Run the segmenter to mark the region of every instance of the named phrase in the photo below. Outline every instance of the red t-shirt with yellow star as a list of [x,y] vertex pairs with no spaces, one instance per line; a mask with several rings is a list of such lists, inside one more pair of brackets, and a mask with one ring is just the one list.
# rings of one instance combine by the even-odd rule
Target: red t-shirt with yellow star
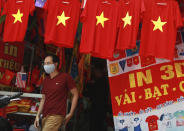
[[178,4],[176,1],[172,0],[153,0],[149,1],[145,0],[146,10],[143,17],[143,21],[141,37],[140,55],[145,56],[154,56],[157,58],[173,59],[174,57],[174,52],[176,40],[176,37],[177,29],[182,26],[182,20]]
[[136,47],[136,43],[140,21],[141,19],[141,14],[145,11],[144,2],[143,0],[121,0],[121,9],[120,24],[120,28],[119,32],[117,46],[115,47],[119,50],[123,50],[126,49],[135,48]]
[[[80,51],[82,53],[91,53],[92,55],[93,56],[101,58],[109,59],[113,58],[113,54],[115,47],[118,29],[119,12],[120,6],[119,2],[116,2],[116,0],[105,0],[107,1],[102,0],[96,1],[98,6],[94,6],[90,4],[90,0],[89,1],[89,3],[87,0],[86,6],[82,15],[85,18],[83,22],[85,26],[83,28],[81,44]],[[92,13],[95,12],[97,13]]]
[[80,12],[80,0],[47,0],[47,1],[44,6],[44,8],[48,13],[46,26],[45,39],[45,43],[48,44],[53,44],[59,47],[63,47],[72,48],[73,46],[74,40],[75,38],[78,25]]
[[35,0],[7,0],[7,1],[4,7],[3,12],[6,16],[4,31],[3,37],[3,41],[6,42],[21,42],[25,39],[24,38],[26,31],[28,22],[29,14],[32,14],[35,8],[34,1]]

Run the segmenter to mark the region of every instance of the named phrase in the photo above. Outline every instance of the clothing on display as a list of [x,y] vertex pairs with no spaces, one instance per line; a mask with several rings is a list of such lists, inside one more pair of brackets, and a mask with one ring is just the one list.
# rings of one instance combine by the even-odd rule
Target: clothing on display
[[44,6],[44,8],[47,12],[48,13],[46,26],[45,39],[45,43],[48,44],[54,44],[55,46],[62,47],[73,48],[75,38],[78,25],[79,21],[80,7],[80,0],[47,0]]
[[29,15],[29,14],[33,14],[34,8],[35,10],[34,0],[7,0],[7,1],[4,7],[2,15],[6,15],[5,25],[4,28],[3,41],[6,42],[21,42],[25,39],[24,38],[27,28],[28,21]]
[[118,40],[117,44],[116,49],[120,50],[131,49],[136,47],[136,42],[138,35],[139,26],[141,19],[141,14],[145,11],[144,2],[143,0],[121,0],[121,13],[119,23],[120,21],[120,27],[118,36]]
[[103,0],[95,1],[95,6],[92,4],[94,0],[88,0],[82,14],[83,29],[82,34],[80,52],[83,53],[91,53],[92,55],[93,56],[107,59],[108,58],[113,58],[113,55],[115,47],[117,37],[118,27],[118,22],[120,7],[120,3],[115,0],[109,0],[105,1]]
[[178,4],[176,1],[172,0],[153,0],[145,2],[145,6],[146,10],[143,15],[143,20],[141,36],[140,55],[143,56],[154,56],[157,58],[163,58],[172,60],[174,57],[175,46],[176,40],[176,35],[177,31],[182,25],[182,20]]

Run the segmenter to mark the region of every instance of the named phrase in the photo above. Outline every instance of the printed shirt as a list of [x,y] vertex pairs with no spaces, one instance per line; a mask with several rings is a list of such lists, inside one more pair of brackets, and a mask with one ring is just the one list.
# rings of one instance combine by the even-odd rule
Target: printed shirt
[[59,47],[62,47],[73,48],[75,38],[79,20],[80,8],[80,0],[47,0],[47,1],[44,6],[44,9],[48,12],[46,28],[45,37],[45,43],[48,44],[53,44]]
[[158,125],[157,121],[159,118],[155,115],[147,117],[146,122],[148,123],[149,131],[159,130],[158,129]]
[[24,38],[26,31],[28,22],[29,14],[32,14],[35,8],[34,4],[34,0],[7,0],[7,1],[4,7],[3,14],[4,15],[6,15],[5,25],[4,29],[3,40],[5,42],[21,42],[25,39]]
[[176,37],[177,29],[182,26],[182,20],[178,4],[176,1],[172,0],[151,0],[149,1],[145,0],[146,10],[143,17],[143,22],[141,36],[141,40],[140,55],[145,56],[154,56],[157,58],[173,59],[174,57],[174,52],[176,40]]
[[117,46],[115,47],[119,50],[123,50],[126,49],[135,48],[136,46],[136,42],[138,35],[138,31],[141,18],[141,14],[145,11],[144,3],[143,0],[121,0],[121,9],[120,24],[120,28],[119,32]]

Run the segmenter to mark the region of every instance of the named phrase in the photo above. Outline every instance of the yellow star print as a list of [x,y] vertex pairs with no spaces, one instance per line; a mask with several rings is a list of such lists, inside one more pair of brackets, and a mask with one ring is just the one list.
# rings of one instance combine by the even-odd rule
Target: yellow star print
[[17,14],[12,14],[12,15],[15,19],[14,20],[14,24],[18,21],[22,23],[22,21],[23,13],[20,13],[20,10],[18,8]]
[[124,21],[124,29],[127,25],[131,25],[132,16],[129,15],[129,13],[128,11],[126,15],[123,19],[122,17],[122,21]]
[[162,33],[163,31],[163,26],[168,22],[162,22],[160,16],[159,17],[157,21],[153,21],[152,19],[152,21],[154,25],[154,27],[153,31],[157,30],[158,28]]
[[66,25],[66,20],[70,19],[70,17],[66,17],[65,14],[64,10],[61,15],[62,16],[57,16],[58,21],[56,25],[58,25],[62,23],[65,27]]
[[104,17],[104,12],[102,12],[100,16],[96,16],[97,21],[96,25],[101,24],[104,29],[104,22],[110,19]]

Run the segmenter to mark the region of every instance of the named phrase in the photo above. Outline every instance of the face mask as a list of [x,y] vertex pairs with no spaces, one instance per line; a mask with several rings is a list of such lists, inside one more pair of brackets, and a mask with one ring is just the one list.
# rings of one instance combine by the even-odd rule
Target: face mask
[[51,65],[44,65],[44,69],[47,74],[49,74],[53,72],[54,72],[55,68],[55,65],[53,64],[49,64]]

